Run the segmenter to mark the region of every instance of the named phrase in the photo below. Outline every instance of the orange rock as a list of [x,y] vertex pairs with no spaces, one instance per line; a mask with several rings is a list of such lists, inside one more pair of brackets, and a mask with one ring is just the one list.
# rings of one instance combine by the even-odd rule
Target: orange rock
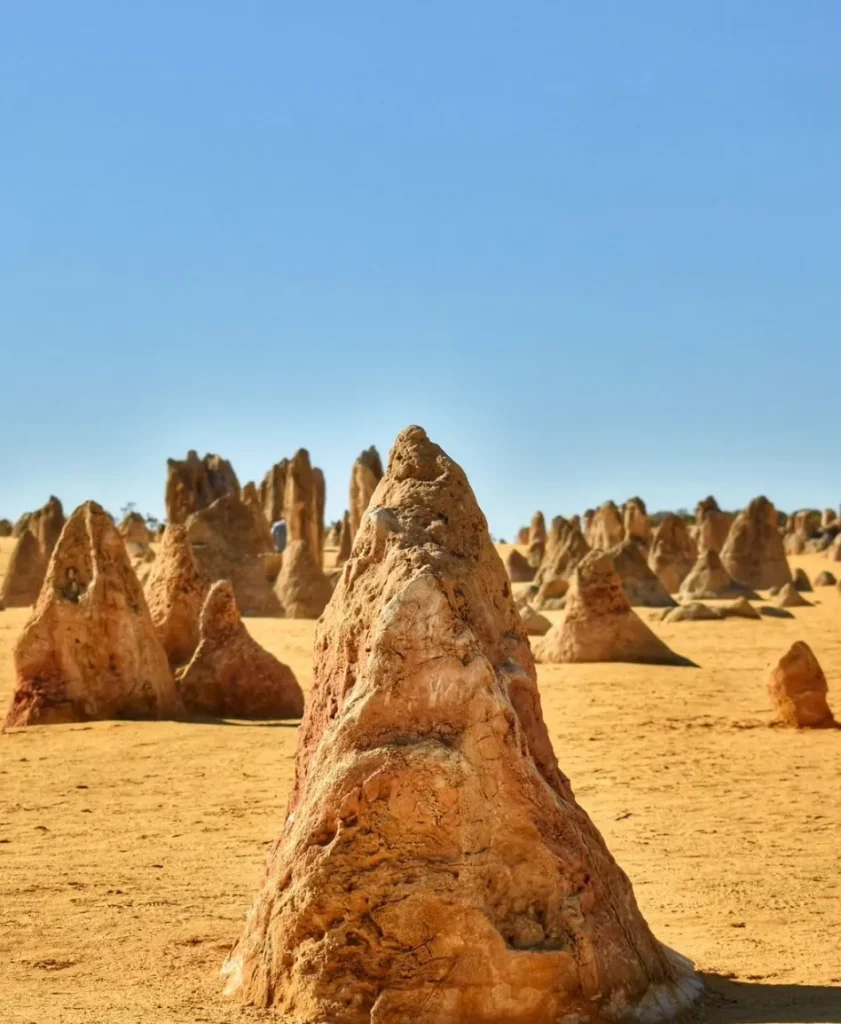
[[553,579],[569,579],[575,568],[590,550],[579,528],[561,516],[553,518],[547,538],[545,555],[535,576],[535,584],[539,587]]
[[292,541],[284,551],[282,568],[275,584],[275,594],[287,618],[316,619],[321,615],[332,595],[332,588],[328,579],[314,560],[308,546],[302,541]]
[[228,581],[218,581],[209,590],[201,612],[199,644],[189,664],[177,673],[177,686],[186,711],[191,715],[224,718],[297,718],[303,713],[303,695],[292,670],[264,649],[251,637],[240,619],[233,588]]
[[805,599],[796,588],[793,583],[788,583],[781,587],[779,592],[776,596],[774,603],[776,607],[784,608],[793,607],[812,607],[811,602]]
[[351,542],[355,536],[375,490],[383,476],[382,464],[377,448],[373,446],[360,454],[353,464],[349,490],[349,505],[351,536]]
[[309,454],[306,449],[299,449],[288,464],[284,504],[284,517],[287,523],[289,541],[301,541],[307,544],[313,559],[320,569],[323,559],[323,519],[319,521],[319,503],[323,507],[323,494],[320,499],[319,471],[315,472],[311,466]]
[[349,512],[345,511],[342,521],[339,542],[339,548],[336,560],[336,565],[343,565],[349,558],[351,553],[353,537],[350,521]]
[[590,548],[605,550],[621,543],[625,536],[625,530],[622,518],[618,509],[614,502],[609,500],[604,503],[595,512],[590,519],[586,534],[586,540]]
[[215,500],[228,495],[240,498],[240,485],[231,464],[218,455],[208,454],[201,460],[193,449],[184,460],[167,459],[168,468],[165,495],[167,524],[183,524],[191,514],[209,507]]
[[668,513],[654,531],[648,562],[651,569],[657,574],[669,594],[677,593],[683,581],[690,572],[697,558],[697,549],[695,543],[690,536],[684,521],[676,515]]
[[611,559],[600,551],[593,551],[583,560],[575,571],[571,588],[567,598],[565,616],[534,648],[537,661],[552,662],[605,662],[618,661],[684,666],[693,664],[671,650],[631,609]]
[[[517,535],[517,544],[521,546],[527,546],[529,542],[530,528],[525,526],[519,528]],[[0,521],[0,529],[2,529],[2,522],[8,522],[6,521]],[[9,529],[11,529],[11,524],[9,524]],[[1,532],[0,536],[4,536]]]
[[823,672],[809,645],[802,641],[797,641],[772,669],[769,681],[769,693],[776,712],[776,721],[785,726],[819,728],[834,727],[835,721],[827,703],[828,686]]
[[136,512],[129,512],[119,524],[118,529],[126,545],[129,554],[134,557],[142,555],[149,551],[152,536],[142,515]]
[[512,549],[507,556],[505,562],[507,572],[512,582],[531,582],[535,574],[535,570],[529,563],[525,556],[521,555],[516,549]]
[[29,607],[37,601],[44,579],[47,564],[37,539],[27,527],[17,539],[9,560],[0,591],[0,600],[7,607]]
[[680,585],[679,592],[682,598],[701,599],[724,599],[742,597],[757,601],[758,596],[754,591],[736,582],[725,569],[717,552],[710,547],[700,553],[696,563]]
[[528,550],[527,560],[529,565],[536,570],[540,566],[545,553],[547,534],[544,515],[539,510],[532,518],[527,538]]
[[181,710],[166,655],[159,641],[140,586],[132,570],[122,538],[107,513],[93,501],[81,505],[68,520],[52,558],[34,612],[17,643],[14,654],[17,685],[5,725],[10,726],[59,723],[114,718],[176,718]]
[[735,517],[729,513],[720,510],[714,497],[709,496],[696,506],[696,541],[699,554],[708,551],[720,552],[725,543]]
[[778,516],[773,504],[764,497],[757,497],[736,518],[721,553],[722,563],[734,580],[756,590],[768,589],[774,586],[781,586],[791,581],[791,572],[786,559],[782,537],[778,529]]
[[314,686],[301,729],[294,786],[284,830],[272,851],[263,887],[225,967],[229,991],[294,1021],[338,1024],[522,1024],[526,1022],[672,1016],[695,999],[701,986],[684,961],[657,943],[637,907],[633,890],[558,768],[542,715],[533,662],[506,575],[463,471],[416,426],[398,435],[379,494],[381,501],[363,517],[351,557],[316,635]]
[[289,459],[282,459],[267,472],[260,486],[260,497],[265,517],[270,526],[284,517],[284,508],[286,481],[289,464]]
[[666,590],[659,578],[648,566],[637,539],[630,537],[606,552],[620,578],[625,595],[630,605],[653,607],[674,607],[676,603]]
[[152,621],[172,667],[186,664],[194,654],[199,641],[199,618],[210,584],[206,576],[199,570],[184,526],[172,525],[165,530],[160,554],[153,565],[145,587],[146,596]]
[[263,505],[254,482],[247,482],[242,489],[241,498],[243,503],[250,511],[254,519],[255,527],[261,538],[261,545],[266,552],[274,551],[274,542],[271,532],[270,525],[267,520],[263,509]]
[[640,497],[634,497],[627,500],[623,507],[623,518],[625,537],[634,539],[646,549],[650,542],[650,529],[645,502]]

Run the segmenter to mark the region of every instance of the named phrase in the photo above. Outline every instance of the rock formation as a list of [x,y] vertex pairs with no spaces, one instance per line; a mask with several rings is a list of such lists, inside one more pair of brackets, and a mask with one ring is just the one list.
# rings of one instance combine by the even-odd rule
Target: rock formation
[[799,511],[787,520],[783,544],[784,550],[787,554],[799,555],[805,552],[813,539],[817,538],[820,532],[820,512],[806,509]]
[[528,636],[543,636],[548,632],[552,625],[549,619],[544,616],[532,607],[527,606],[520,611],[523,628]]
[[774,601],[774,605],[779,608],[800,607],[811,607],[811,603],[804,598],[795,587],[793,583],[788,583],[782,586]]
[[679,592],[680,596],[685,599],[689,598],[699,600],[722,599],[745,597],[751,600],[759,600],[758,594],[732,579],[722,563],[719,554],[710,547],[700,553],[696,563],[680,585]]
[[696,505],[696,542],[699,553],[709,551],[720,552],[724,545],[735,517],[728,513],[721,511],[714,497],[709,496]]
[[527,546],[529,542],[530,528],[526,526],[519,528],[517,535],[517,544],[521,546]]
[[589,548],[580,530],[563,517],[554,517],[547,538],[544,558],[535,576],[535,584],[539,587],[552,579],[569,579],[575,568],[588,552]]
[[349,512],[346,510],[342,519],[338,552],[336,558],[336,565],[343,565],[350,557],[352,546],[353,536],[350,521]]
[[323,492],[320,494],[319,471],[315,472],[311,466],[309,454],[306,449],[299,449],[290,461],[287,472],[284,506],[284,517],[287,523],[289,541],[302,541],[308,545],[313,559],[320,569],[323,563],[323,515],[319,518],[319,505],[323,510]]
[[778,607],[765,605],[760,610],[760,615],[772,618],[780,618],[793,619],[794,617],[792,613],[786,609]]
[[351,532],[351,540],[355,537],[360,525],[362,518],[368,507],[372,496],[383,475],[382,463],[377,449],[373,446],[360,454],[355,461],[352,468],[349,490],[349,505]]
[[196,451],[190,450],[185,460],[167,459],[168,470],[165,492],[165,503],[167,524],[182,525],[191,514],[209,507],[215,500],[228,495],[240,496],[240,485],[231,464],[218,455],[208,454],[200,460]]
[[779,661],[772,671],[768,683],[769,693],[776,712],[776,721],[781,725],[802,728],[830,728],[836,725],[827,701],[828,686],[823,672],[809,645],[802,641],[797,641]]
[[575,571],[566,604],[565,617],[535,647],[536,660],[550,662],[605,662],[618,661],[670,665],[692,665],[688,660],[676,654],[652,632],[630,607],[611,559],[600,551],[592,551],[581,563]]
[[604,503],[595,512],[590,519],[586,534],[586,540],[590,548],[606,550],[618,544],[624,539],[625,530],[622,518],[618,509],[614,502],[609,500]]
[[529,565],[536,570],[540,566],[545,554],[547,535],[544,513],[537,511],[532,518],[527,540],[528,546],[527,560]]
[[782,539],[777,526],[777,514],[773,504],[764,497],[757,497],[736,518],[721,553],[721,560],[727,570],[736,581],[755,590],[767,589],[775,585],[780,586],[791,581],[791,572],[786,559]]
[[313,477],[315,497],[315,510],[317,530],[318,557],[317,559],[319,566],[323,567],[323,550],[325,546],[325,519],[326,497],[326,481],[322,470],[317,467],[313,467]]
[[0,520],[0,538],[8,538],[12,536],[13,526],[12,522],[9,520],[4,518]]
[[282,568],[275,584],[275,594],[286,618],[317,619],[321,615],[332,595],[332,588],[328,579],[316,563],[308,546],[302,541],[292,541],[284,552]]
[[824,586],[834,586],[837,582],[836,578],[830,571],[823,570],[815,577],[814,584],[815,587]]
[[267,551],[265,533],[258,528],[253,512],[237,497],[231,494],[217,500],[207,508],[191,515],[186,524],[187,535],[199,570],[211,582],[221,579],[229,579],[233,585],[238,606],[243,615],[281,617],[282,610],[269,580],[273,573],[275,554],[271,549]]
[[678,515],[667,513],[654,531],[649,558],[649,567],[657,574],[669,594],[678,592],[683,581],[692,569],[697,557],[697,548],[688,531],[685,522]]
[[0,592],[0,600],[8,607],[28,607],[36,602],[44,580],[49,561],[64,526],[65,520],[61,503],[56,497],[51,496],[46,504],[35,512],[27,513],[16,523],[13,534],[18,540],[12,551]]
[[841,562],[841,532],[835,538],[827,550],[826,557],[831,561]]
[[207,594],[200,616],[200,640],[189,664],[177,673],[178,690],[186,711],[190,715],[223,718],[298,718],[303,712],[303,695],[292,670],[264,649],[251,637],[240,619],[233,588],[229,582],[223,580],[215,582]]
[[646,504],[640,497],[632,497],[626,501],[623,507],[623,520],[625,536],[634,540],[643,547],[647,548],[650,542],[650,528],[647,516]]
[[723,617],[719,611],[699,602],[694,601],[687,604],[668,609],[663,613],[662,620],[668,623],[687,621],[696,621],[719,620]]
[[731,617],[736,617],[760,620],[761,616],[757,609],[752,606],[746,597],[741,597],[725,605],[720,606],[718,610],[722,617],[726,618]]
[[342,521],[339,520],[332,523],[325,536],[325,548],[338,549],[340,542]]
[[536,589],[532,598],[532,606],[537,610],[559,610],[565,606],[566,598],[569,588],[569,581],[561,577],[552,577],[547,579]]
[[689,1004],[701,987],[684,962],[657,943],[637,908],[630,882],[615,862],[557,765],[542,715],[532,658],[502,564],[463,472],[415,426],[398,435],[375,507],[364,518],[332,604],[316,632],[314,686],[302,725],[289,813],[246,927],[226,966],[230,991],[299,1022],[453,1024],[508,1024],[566,1020],[589,1024],[606,1017],[668,1017]]
[[93,501],[81,505],[68,520],[51,560],[34,612],[17,643],[14,654],[17,685],[5,725],[12,726],[61,723],[114,718],[169,718],[178,716],[180,708],[166,656],[157,636],[140,586],[131,568],[123,540],[107,513]]
[[821,528],[824,529],[836,524],[838,518],[836,510],[829,508],[823,510],[821,517]]
[[266,552],[274,551],[274,542],[269,524],[263,509],[263,505],[254,482],[247,482],[242,489],[241,496],[242,503],[249,509],[253,517],[256,529],[261,538],[261,545]]
[[534,579],[535,573],[535,569],[530,565],[528,560],[514,547],[508,554],[505,560],[506,569],[512,582],[530,582]]
[[674,607],[676,603],[666,590],[659,578],[649,567],[643,555],[638,538],[630,536],[606,552],[620,578],[625,595],[630,605],[653,607]]
[[289,463],[289,459],[282,459],[267,472],[260,486],[260,497],[266,519],[270,526],[280,519],[284,517],[284,506],[287,474]]
[[127,513],[117,528],[123,539],[130,556],[135,557],[143,555],[149,551],[152,536],[142,515],[134,511]]
[[174,667],[186,664],[194,654],[199,641],[199,618],[210,583],[197,566],[185,526],[168,526],[164,535],[161,552],[152,567],[145,588],[146,598],[155,629],[167,655],[170,665]]
[[17,539],[12,550],[0,591],[0,601],[7,607],[29,607],[37,601],[45,577],[47,562],[36,537],[28,528]]
[[803,592],[811,592],[813,588],[811,583],[804,569],[798,567],[793,574],[793,584],[796,590]]

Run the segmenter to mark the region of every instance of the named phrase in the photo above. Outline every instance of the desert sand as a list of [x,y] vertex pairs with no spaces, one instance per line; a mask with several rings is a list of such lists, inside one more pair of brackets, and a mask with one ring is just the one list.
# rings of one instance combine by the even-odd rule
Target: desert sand
[[[540,665],[538,671],[544,714],[561,768],[633,883],[640,906],[657,937],[697,962],[712,995],[701,1016],[712,1023],[841,1021],[841,732],[774,729],[767,685],[769,667],[798,639],[809,643],[828,678],[830,707],[841,714],[841,598],[835,588],[820,588],[788,619],[662,623],[659,609],[638,609],[643,620],[665,641],[701,667],[679,668],[624,664]],[[292,776],[297,722],[213,723],[102,722],[82,725],[38,727],[0,735],[0,1020],[14,1024],[212,1024],[279,1019],[224,998],[219,971],[260,883],[268,845],[279,835]],[[306,695],[310,685],[313,620],[245,619],[253,637],[294,671]],[[5,711],[13,689],[12,646],[30,610],[0,611],[0,711]],[[789,557],[812,578],[829,564],[820,554]],[[14,541],[0,538],[0,577]]]

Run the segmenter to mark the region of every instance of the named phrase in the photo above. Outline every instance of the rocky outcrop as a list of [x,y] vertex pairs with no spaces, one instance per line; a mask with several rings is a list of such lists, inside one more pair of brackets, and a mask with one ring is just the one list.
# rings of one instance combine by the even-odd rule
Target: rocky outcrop
[[832,728],[836,723],[827,702],[828,685],[823,672],[809,645],[802,641],[797,641],[772,669],[768,685],[770,697],[776,712],[776,722],[781,725],[800,728]]
[[637,496],[627,499],[623,507],[623,520],[625,537],[632,539],[639,545],[647,549],[650,543],[650,528],[648,520],[646,506],[643,500]]
[[552,625],[551,621],[535,609],[526,605],[520,612],[521,619],[523,628],[528,636],[543,636],[548,632]]
[[829,571],[823,570],[815,576],[814,585],[815,587],[828,586],[832,586],[836,585],[837,581],[836,577]]
[[209,579],[198,569],[188,537],[186,527],[172,525],[165,530],[160,554],[152,566],[145,587],[145,594],[154,626],[172,667],[186,664],[194,654],[199,641],[199,618],[210,584]]
[[737,583],[725,569],[717,552],[709,548],[700,554],[696,563],[680,585],[679,594],[684,599],[706,600],[744,597],[750,600],[759,600],[758,595],[749,588]]
[[368,507],[372,496],[383,475],[382,463],[377,449],[373,446],[359,454],[353,465],[349,488],[349,508],[351,532],[351,540],[355,537],[363,517]]
[[0,602],[6,607],[29,607],[37,601],[45,577],[47,562],[35,535],[27,528],[17,539],[9,560],[0,591]]
[[630,537],[606,552],[620,578],[625,595],[630,605],[667,608],[674,607],[676,603],[666,590],[659,578],[649,567],[643,555],[638,538]]
[[660,579],[668,593],[673,594],[678,592],[683,581],[692,569],[697,557],[697,549],[695,543],[690,536],[685,523],[678,515],[667,513],[654,531],[648,562],[650,568]]
[[709,496],[696,506],[696,532],[695,539],[699,554],[709,551],[720,552],[724,545],[735,517],[729,513],[721,511],[714,497]]
[[625,530],[622,517],[615,503],[609,500],[602,504],[595,512],[590,519],[586,534],[586,541],[591,549],[597,549],[606,550],[619,544],[625,538]]
[[33,613],[15,647],[14,658],[17,685],[5,725],[12,726],[51,724],[115,718],[172,718],[181,712],[166,656],[159,641],[140,586],[132,570],[122,538],[107,513],[95,502],[86,502],[69,518],[51,558],[44,584]]
[[352,531],[350,523],[349,512],[345,511],[342,521],[339,540],[339,547],[336,559],[336,565],[343,565],[349,558],[351,553],[353,537]]
[[5,518],[0,520],[0,538],[8,538],[12,536],[13,526],[12,522]]
[[286,482],[289,463],[289,459],[282,459],[267,472],[260,486],[260,497],[266,519],[270,526],[284,517],[284,509]]
[[722,563],[734,580],[756,590],[768,589],[773,586],[781,586],[791,581],[791,572],[784,552],[783,541],[778,529],[776,509],[766,497],[757,497],[736,518],[721,553]]
[[723,616],[719,611],[699,602],[694,601],[667,610],[663,613],[662,620],[668,623],[673,623],[685,621],[700,621],[721,620]]
[[208,592],[201,611],[199,644],[188,665],[177,673],[177,686],[186,712],[193,716],[224,718],[284,719],[301,717],[304,705],[303,696],[293,671],[264,649],[251,637],[240,619],[233,588],[228,581],[217,581]]
[[750,603],[745,597],[741,597],[725,605],[719,606],[718,610],[723,618],[733,617],[753,619],[757,620],[761,619],[760,613]]
[[187,534],[198,569],[211,582],[222,579],[230,580],[234,588],[238,607],[243,615],[280,617],[283,611],[269,581],[276,556],[271,547],[267,550],[265,533],[257,527],[253,513],[240,498],[229,495],[214,502],[207,508],[190,516],[186,524]]
[[142,556],[149,552],[152,536],[142,515],[133,511],[126,514],[118,526],[118,530],[123,539],[130,556],[135,557]]
[[535,576],[535,584],[539,587],[553,579],[569,579],[576,567],[590,550],[580,530],[563,517],[555,517],[552,521],[547,539],[544,558]]
[[289,541],[301,541],[306,543],[317,566],[321,568],[323,561],[323,493],[319,482],[320,470],[316,473],[311,466],[309,454],[306,449],[299,449],[290,461],[287,472],[284,506],[284,517],[287,523]]
[[168,459],[165,499],[167,524],[183,525],[189,516],[208,507],[219,498],[230,495],[240,498],[240,486],[231,464],[218,455],[208,454],[200,459],[196,451],[190,450],[185,460]]
[[670,665],[692,665],[688,660],[676,654],[644,623],[630,607],[611,559],[600,551],[594,551],[585,558],[575,571],[566,604],[565,617],[534,647],[537,661],[556,662],[605,662],[620,661]]
[[502,564],[463,472],[415,426],[398,436],[376,504],[364,518],[335,597],[316,634],[314,684],[302,726],[289,811],[281,837],[272,851],[263,887],[225,968],[230,990],[293,1021],[398,1024],[517,1024],[566,1020],[592,1024],[607,1017],[672,1017],[700,991],[686,963],[657,943],[639,912],[633,890],[559,770],[544,723],[531,655]]
[[275,584],[275,594],[286,618],[317,619],[321,615],[332,595],[332,588],[328,579],[313,559],[309,546],[302,541],[294,541],[285,549],[282,567]]
[[256,531],[261,538],[261,545],[266,552],[274,551],[274,542],[269,524],[263,509],[263,505],[254,482],[247,482],[242,489],[241,496],[242,503],[249,509],[253,517]]
[[788,583],[782,586],[774,601],[774,605],[779,608],[802,607],[811,607],[811,602],[805,599],[795,587],[793,583]]
[[795,589],[801,592],[811,592],[813,588],[811,583],[804,569],[798,567],[794,572],[792,581]]
[[531,582],[534,578],[535,574],[535,570],[524,556],[515,548],[510,551],[506,557],[505,562],[506,569],[512,582]]
[[545,555],[547,536],[545,520],[543,513],[539,511],[533,515],[527,536],[528,551],[527,556],[528,564],[537,571]]

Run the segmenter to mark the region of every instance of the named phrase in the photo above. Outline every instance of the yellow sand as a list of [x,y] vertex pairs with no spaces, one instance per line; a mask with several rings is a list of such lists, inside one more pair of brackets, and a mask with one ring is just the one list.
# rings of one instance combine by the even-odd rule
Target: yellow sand
[[[632,880],[641,906],[659,938],[697,961],[716,997],[705,1019],[717,1021],[841,1021],[841,731],[800,733],[765,727],[770,715],[766,686],[768,664],[798,638],[811,643],[829,679],[830,701],[841,715],[841,598],[833,587],[815,591],[816,607],[794,609],[794,619],[660,624],[657,612],[641,612],[672,648],[699,663],[700,669],[613,665],[539,667],[544,712],[561,766]],[[270,1019],[222,997],[218,971],[259,883],[267,846],[280,830],[293,770],[296,728],[287,724],[102,723],[35,729],[0,736],[0,1021],[16,1024],[212,1024]],[[306,691],[311,684],[310,651],[314,623],[249,619],[252,635],[294,669]],[[5,708],[14,686],[10,651],[27,612],[0,612],[0,707]],[[812,577],[829,563],[820,556],[791,559]],[[0,540],[0,574],[13,542]]]

